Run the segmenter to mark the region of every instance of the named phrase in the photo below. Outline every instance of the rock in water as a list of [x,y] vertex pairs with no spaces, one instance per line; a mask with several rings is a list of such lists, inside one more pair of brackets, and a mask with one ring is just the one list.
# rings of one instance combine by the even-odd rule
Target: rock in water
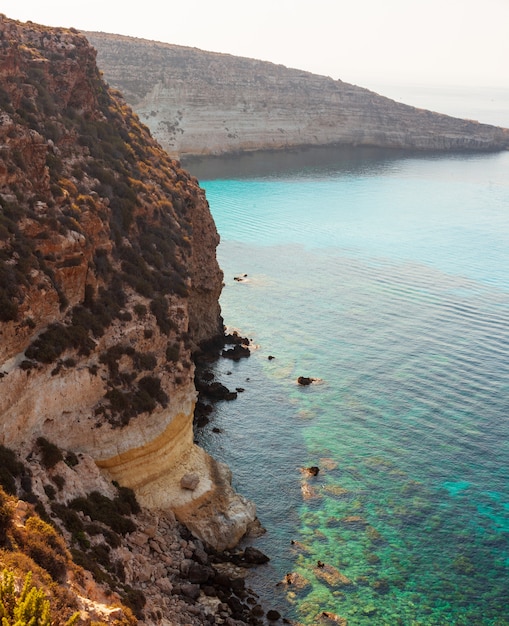
[[303,386],[307,386],[311,384],[315,380],[312,378],[303,376],[299,376],[297,380],[298,384]]

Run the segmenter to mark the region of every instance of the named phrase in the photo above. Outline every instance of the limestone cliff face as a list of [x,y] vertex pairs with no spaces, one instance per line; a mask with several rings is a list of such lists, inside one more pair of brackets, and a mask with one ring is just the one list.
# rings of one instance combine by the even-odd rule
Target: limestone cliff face
[[[95,62],[96,53],[83,36],[74,31],[20,23],[0,17],[0,443],[27,456],[40,435],[66,449],[92,458],[108,477],[136,490],[142,504],[176,509],[185,505],[185,515],[195,514],[193,502],[206,498],[218,504],[216,515],[228,517],[227,508],[241,501],[223,481],[214,481],[215,462],[193,444],[192,425],[195,397],[193,354],[200,344],[224,333],[218,301],[223,279],[214,254],[219,239],[204,194],[197,182],[161,149],[123,100],[103,83]],[[228,530],[216,539],[222,549],[236,542],[254,516],[253,506],[246,505],[234,532]],[[201,482],[195,492],[180,488],[181,475],[192,470],[198,472]]]
[[401,104],[362,88],[326,77],[261,61],[138,39],[102,33],[85,33],[98,52],[98,63],[110,83],[121,89],[126,98],[162,145],[171,153],[179,155],[202,155],[309,146],[344,144],[431,150],[499,150],[509,148],[509,130],[438,114]]

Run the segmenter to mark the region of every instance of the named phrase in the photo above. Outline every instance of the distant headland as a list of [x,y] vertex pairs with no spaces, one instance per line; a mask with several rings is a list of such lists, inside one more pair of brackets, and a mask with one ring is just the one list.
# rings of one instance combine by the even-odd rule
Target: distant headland
[[112,34],[85,32],[86,36],[98,52],[97,62],[110,86],[119,89],[155,137],[170,154],[180,157],[239,153],[262,150],[282,150],[301,147],[345,145],[437,151],[495,151],[509,148],[509,130],[470,120],[464,120],[402,104],[363,88],[327,77],[262,61]]

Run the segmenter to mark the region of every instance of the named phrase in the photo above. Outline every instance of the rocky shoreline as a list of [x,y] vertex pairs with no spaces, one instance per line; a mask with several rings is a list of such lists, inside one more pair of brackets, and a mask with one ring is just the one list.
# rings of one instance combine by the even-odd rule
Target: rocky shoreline
[[220,553],[211,550],[198,539],[194,538],[175,518],[169,511],[151,512],[143,511],[137,531],[128,537],[126,543],[130,551],[130,557],[126,564],[127,581],[143,592],[146,601],[143,609],[144,623],[171,624],[225,624],[229,626],[240,626],[245,624],[258,625],[264,624],[267,616],[276,617],[275,613],[264,609],[255,593],[247,587],[245,579],[250,568],[258,566],[269,559],[252,547]]
[[[144,623],[198,625],[221,624],[228,626],[262,626],[266,624],[291,623],[276,610],[266,607],[255,591],[248,586],[249,571],[270,562],[270,558],[251,545],[221,550],[215,549],[192,533],[189,525],[180,523],[174,513],[168,510],[152,511],[144,509],[141,518],[137,519],[137,532],[127,537],[127,545],[131,552],[128,569],[128,581],[143,592],[146,603],[142,610]],[[194,429],[204,427],[216,402],[235,400],[242,389],[231,390],[216,379],[212,369],[215,362],[221,358],[239,360],[250,356],[250,340],[233,330],[204,343],[195,357],[195,386],[198,392],[193,424]],[[242,538],[248,542],[266,532],[256,517]]]
[[[179,523],[171,512],[145,512],[145,517],[135,536],[129,537],[128,543],[136,553],[138,560],[132,567],[133,581],[144,589],[147,603],[143,613],[158,616],[158,607],[164,604],[166,617],[180,624],[224,624],[228,626],[241,626],[246,624],[258,626],[269,623],[291,623],[276,610],[265,607],[256,593],[248,587],[247,580],[250,569],[262,566],[271,559],[253,546],[221,551],[215,550],[194,536],[186,527]],[[195,384],[199,394],[195,412],[194,425],[198,429],[208,423],[208,416],[213,410],[213,404],[219,401],[233,401],[241,390],[232,391],[216,380],[210,366],[220,358],[238,359],[250,356],[249,340],[234,332],[221,339],[217,338],[203,349],[196,358]],[[255,537],[265,532],[257,519],[246,538]],[[162,562],[166,572],[166,578],[156,578],[160,564],[152,568],[146,564]]]

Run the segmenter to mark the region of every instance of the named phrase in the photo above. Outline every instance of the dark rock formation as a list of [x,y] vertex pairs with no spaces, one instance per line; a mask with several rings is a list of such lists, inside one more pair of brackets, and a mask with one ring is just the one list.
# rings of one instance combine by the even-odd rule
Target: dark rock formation
[[302,386],[307,386],[312,384],[314,380],[312,377],[299,376],[297,380],[298,384]]
[[267,562],[271,559],[264,554],[259,550],[251,546],[247,546],[244,551],[243,557],[246,563],[255,564],[262,564]]
[[224,358],[228,358],[238,362],[241,358],[245,358],[250,356],[250,350],[245,346],[238,344],[233,347],[223,350],[222,355]]

